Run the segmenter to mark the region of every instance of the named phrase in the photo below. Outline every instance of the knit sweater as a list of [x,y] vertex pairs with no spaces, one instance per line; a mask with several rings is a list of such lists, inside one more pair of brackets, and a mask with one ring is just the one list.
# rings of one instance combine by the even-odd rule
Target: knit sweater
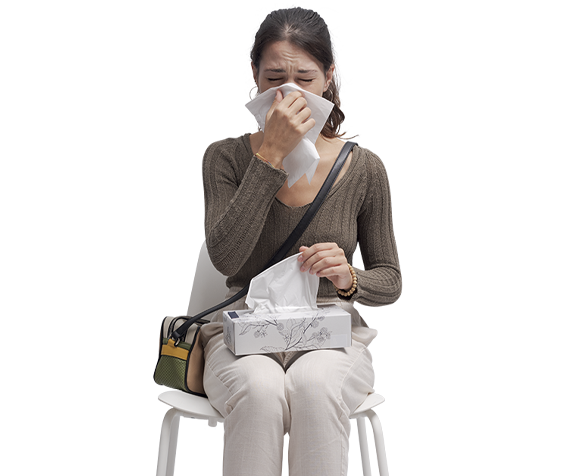
[[[288,206],[275,197],[289,175],[284,170],[276,169],[254,156],[247,133],[240,137],[221,140],[210,145],[205,153],[203,163],[203,177],[205,201],[205,230],[208,253],[215,268],[228,277],[227,286],[238,290],[248,284],[253,277],[260,273],[300,220],[310,204],[302,206]],[[287,256],[295,255],[302,245],[308,246],[323,242],[336,242],[351,264],[354,251],[359,242],[365,270],[355,269],[358,280],[357,292],[350,299],[365,305],[378,306],[392,303],[399,298],[401,291],[401,276],[392,223],[390,192],[386,172],[381,160],[369,150],[355,145],[349,167],[346,172],[332,188],[311,223]],[[318,302],[338,300],[338,294],[328,278],[320,278]]]

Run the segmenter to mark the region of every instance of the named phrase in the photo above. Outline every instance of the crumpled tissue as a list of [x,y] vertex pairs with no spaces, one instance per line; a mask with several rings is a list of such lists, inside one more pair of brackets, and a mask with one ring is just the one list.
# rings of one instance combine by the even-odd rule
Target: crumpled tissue
[[272,266],[252,279],[245,302],[254,313],[283,313],[317,309],[317,297],[320,278],[309,273],[300,271],[301,264],[297,259],[302,253],[298,253]]
[[314,145],[330,114],[334,104],[326,99],[304,90],[292,82],[267,90],[245,105],[255,117],[261,130],[264,131],[266,116],[275,98],[276,91],[280,89],[284,96],[296,90],[303,92],[308,106],[312,111],[311,116],[316,122],[315,126],[309,131],[295,148],[283,161],[283,166],[288,175],[288,188],[295,184],[305,173],[310,184],[319,161],[319,155]]

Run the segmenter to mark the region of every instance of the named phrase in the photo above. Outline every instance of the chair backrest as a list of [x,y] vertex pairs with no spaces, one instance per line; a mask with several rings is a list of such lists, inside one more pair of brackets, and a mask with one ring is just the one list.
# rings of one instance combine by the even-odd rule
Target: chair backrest
[[[210,260],[205,243],[204,241],[200,251],[195,273],[194,280],[188,310],[188,315],[193,316],[223,301],[228,290],[226,283],[226,277],[216,270]],[[211,319],[212,315],[208,315],[205,319]]]

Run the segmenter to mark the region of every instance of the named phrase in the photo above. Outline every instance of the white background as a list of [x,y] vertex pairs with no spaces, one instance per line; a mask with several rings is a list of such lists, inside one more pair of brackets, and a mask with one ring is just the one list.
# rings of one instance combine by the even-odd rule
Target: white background
[[[405,283],[412,297],[405,302],[404,389],[404,474],[477,475],[572,475],[573,424],[572,351],[572,227],[573,91],[571,14],[563,2],[529,3],[497,0],[482,2],[409,2],[404,9],[404,133]],[[150,470],[152,421],[149,393],[149,314],[152,308],[152,3],[112,4],[38,3],[12,4],[3,10],[2,141],[2,246],[4,370],[3,466],[8,474],[56,473],[75,475],[147,474]],[[123,296],[140,294],[142,299],[126,300]]]

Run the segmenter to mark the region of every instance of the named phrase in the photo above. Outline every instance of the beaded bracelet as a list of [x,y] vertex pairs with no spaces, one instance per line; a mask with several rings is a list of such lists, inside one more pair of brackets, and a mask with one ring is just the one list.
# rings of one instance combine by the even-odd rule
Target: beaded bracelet
[[357,277],[355,272],[353,268],[350,264],[347,263],[349,268],[349,270],[352,276],[352,287],[347,291],[342,290],[334,286],[337,291],[338,294],[345,297],[348,297],[355,293],[357,289]]
[[258,153],[257,153],[254,155],[263,161],[267,163],[272,167],[275,168],[271,163]]

